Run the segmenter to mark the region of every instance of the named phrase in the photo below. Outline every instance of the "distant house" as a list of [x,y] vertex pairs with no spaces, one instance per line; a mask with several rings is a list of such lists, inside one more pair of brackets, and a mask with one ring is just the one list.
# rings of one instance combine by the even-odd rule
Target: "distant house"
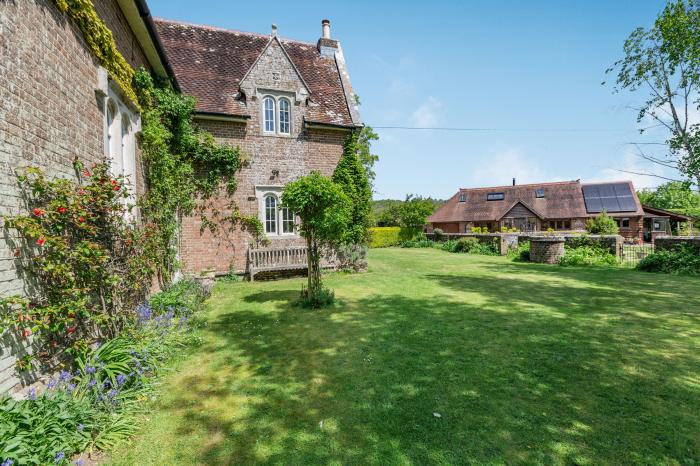
[[485,227],[491,232],[500,231],[504,228],[514,228],[528,232],[546,231],[550,228],[557,231],[569,231],[584,230],[587,219],[597,216],[604,210],[618,222],[621,235],[629,239],[651,241],[656,234],[671,234],[671,221],[690,221],[689,217],[657,209],[645,209],[640,203],[632,182],[627,181],[586,184],[576,181],[515,185],[467,189],[461,189],[429,218],[429,232],[438,227],[446,233],[469,233],[473,227]]

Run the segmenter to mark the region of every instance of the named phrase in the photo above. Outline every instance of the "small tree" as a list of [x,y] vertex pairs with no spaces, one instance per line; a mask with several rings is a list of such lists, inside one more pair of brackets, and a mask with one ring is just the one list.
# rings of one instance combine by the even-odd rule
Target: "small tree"
[[606,211],[602,211],[597,217],[586,220],[586,229],[590,234],[611,235],[618,234],[619,229],[617,224],[613,218],[608,215]]
[[282,198],[283,204],[298,215],[300,219],[299,232],[306,239],[308,250],[308,290],[302,293],[302,297],[310,307],[320,307],[332,298],[328,299],[331,295],[328,291],[324,290],[321,282],[320,263],[322,251],[325,246],[331,246],[341,241],[351,217],[351,210],[350,201],[339,186],[331,180],[317,172],[311,174],[288,184],[283,191]]
[[399,215],[401,226],[418,230],[422,230],[426,223],[427,217],[432,214],[435,208],[434,202],[428,199],[425,199],[420,196],[407,195],[405,202],[400,206]]

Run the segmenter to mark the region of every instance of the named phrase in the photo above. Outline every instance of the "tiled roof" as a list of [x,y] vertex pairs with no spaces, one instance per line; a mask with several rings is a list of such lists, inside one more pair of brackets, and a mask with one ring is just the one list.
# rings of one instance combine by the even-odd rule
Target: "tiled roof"
[[[590,217],[596,215],[587,213],[583,196],[582,185],[578,180],[561,182],[515,185],[468,189],[461,189],[428,219],[429,222],[468,222],[475,221],[480,222],[500,220],[507,212],[520,202],[531,211],[543,219],[561,219]],[[637,206],[636,212],[611,213],[612,216],[642,216],[643,212],[638,200],[634,195]],[[490,193],[503,193],[505,199],[497,201],[488,201],[486,196]],[[537,198],[536,193],[538,188],[545,190],[544,198]],[[461,195],[465,196],[465,202],[458,202]],[[629,182],[633,193],[635,192],[631,182]]]
[[[225,114],[236,116],[250,116],[245,101],[238,96],[240,83],[270,40],[270,36],[183,23],[156,18],[155,23],[167,56],[174,70],[178,82],[183,92],[195,97],[197,101],[196,111]],[[280,42],[311,92],[310,99],[315,105],[310,105],[307,110],[307,121],[353,127],[353,123],[336,59],[322,57],[315,44],[279,38]]]

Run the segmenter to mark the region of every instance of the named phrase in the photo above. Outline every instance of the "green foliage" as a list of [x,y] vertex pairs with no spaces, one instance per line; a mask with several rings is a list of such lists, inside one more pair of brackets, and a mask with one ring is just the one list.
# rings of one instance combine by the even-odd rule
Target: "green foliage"
[[696,208],[700,208],[700,193],[692,191],[690,182],[677,182],[674,181],[663,184],[653,191],[639,191],[637,194],[641,203],[652,207],[669,210],[684,210]]
[[320,263],[323,248],[332,247],[342,242],[352,215],[352,207],[349,199],[340,187],[330,179],[323,176],[316,171],[308,175],[288,184],[284,189],[282,196],[282,203],[298,215],[300,219],[300,234],[307,240],[308,256],[308,290],[302,292],[302,298],[311,303],[323,303]]
[[377,248],[397,246],[406,241],[412,240],[422,232],[420,230],[400,227],[374,227],[369,229],[370,240],[369,247],[372,248]]
[[[147,182],[147,191],[138,202],[144,219],[155,227],[155,237],[158,243],[156,262],[161,284],[169,283],[176,267],[177,244],[176,237],[180,218],[197,212],[201,217],[203,227],[216,233],[222,225],[228,225],[230,229],[240,225],[256,238],[262,237],[263,227],[257,217],[241,216],[231,196],[236,190],[235,174],[246,162],[239,148],[216,143],[212,135],[199,129],[193,122],[195,99],[177,93],[166,83],[156,83],[147,71],[140,69],[135,74],[134,81],[142,109],[142,133],[140,144],[143,164]],[[225,184],[230,203],[229,208],[232,214],[225,216],[208,202],[221,184]]]
[[688,245],[684,245],[679,248],[659,250],[647,256],[638,263],[637,268],[640,270],[650,272],[660,272],[683,275],[700,275],[700,248]]
[[67,464],[73,454],[94,448],[109,449],[133,435],[139,425],[134,416],[143,411],[144,402],[155,393],[157,376],[165,361],[180,353],[185,345],[196,343],[191,316],[201,305],[204,294],[203,289],[193,282],[184,282],[154,296],[151,302],[169,305],[164,310],[145,303],[139,306],[138,315],[130,319],[123,332],[117,338],[109,340],[77,357],[75,371],[61,371],[59,375],[50,379],[43,393],[32,392],[27,400],[16,401],[7,396],[0,398],[0,458],[14,460],[15,465]]
[[434,240],[438,242],[443,240],[445,239],[445,235],[442,229],[438,228],[435,228],[433,231],[433,236]]
[[329,306],[333,304],[335,300],[335,296],[334,291],[321,284],[320,286],[313,289],[302,287],[300,298],[298,304],[302,307],[312,309],[317,309]]
[[371,187],[376,175],[373,169],[374,164],[378,161],[379,156],[371,153],[371,146],[372,142],[378,140],[379,137],[370,126],[364,126],[361,131],[354,136],[352,144],[355,152],[365,170],[367,176],[371,192]]
[[351,202],[351,217],[342,237],[342,242],[346,244],[366,244],[368,240],[368,231],[370,224],[372,193],[368,176],[359,156],[358,139],[361,133],[354,133],[345,141],[343,154],[334,172],[332,179],[340,187]]
[[47,180],[41,170],[31,167],[18,177],[30,214],[4,218],[6,228],[14,229],[22,236],[15,253],[23,268],[28,271],[36,292],[31,298],[24,299],[16,297],[2,300],[4,310],[0,316],[0,331],[11,330],[25,337],[40,335],[36,342],[45,347],[43,352],[49,354],[59,350],[57,341],[74,352],[83,349],[91,339],[101,335],[116,336],[126,318],[148,291],[154,270],[152,231],[148,226],[132,225],[127,219],[129,208],[125,202],[129,197],[124,178],[111,178],[107,164],[94,165],[89,171],[77,159],[74,166],[79,174],[78,182],[62,178]]
[[401,248],[429,248],[436,247],[437,243],[431,240],[423,238],[418,239],[405,241],[401,243]]
[[134,104],[139,105],[131,82],[135,72],[118,50],[111,31],[107,27],[105,22],[96,14],[92,0],[53,0],[54,4],[63,12],[78,26],[89,49],[98,61],[110,74]]
[[401,206],[398,213],[401,227],[416,229],[422,230],[426,223],[426,218],[434,212],[434,205],[432,201],[419,196],[407,195],[407,196],[404,202]]
[[518,244],[517,248],[511,249],[507,252],[507,257],[513,261],[522,262],[530,262],[530,241],[526,241]]
[[632,32],[624,44],[625,56],[606,72],[617,70],[616,82],[619,89],[648,92],[648,97],[639,110],[636,121],[640,122],[649,117],[669,132],[668,146],[670,151],[670,156],[660,159],[644,155],[647,159],[666,165],[672,164],[682,173],[696,181],[700,189],[700,124],[689,121],[687,108],[692,107],[698,108],[699,101],[696,90],[700,82],[700,3],[696,0],[675,0],[667,3],[650,29],[638,28]]
[[614,219],[607,214],[607,212],[603,211],[597,216],[586,221],[586,229],[590,234],[607,235],[614,235],[618,234],[619,228]]
[[618,260],[616,256],[612,254],[606,249],[599,246],[590,245],[573,248],[568,246],[565,247],[565,253],[560,260],[560,265],[565,266],[613,266],[618,265]]
[[[372,203],[372,223],[377,226],[381,227],[400,226],[402,225],[401,214],[405,201],[400,200],[384,199],[382,200],[374,200]],[[443,201],[430,198],[423,198],[423,200],[432,203],[432,213],[445,202]]]
[[486,234],[490,233],[489,228],[484,226],[485,227],[473,227],[471,228],[471,232],[477,234]]
[[368,246],[363,244],[341,244],[335,248],[336,255],[338,262],[338,269],[345,271],[350,271],[359,272],[367,269],[367,260]]
[[487,255],[498,255],[498,248],[495,241],[488,243],[480,241],[478,238],[470,237],[465,238],[461,238],[452,243],[451,244],[450,252],[461,253],[465,253]]

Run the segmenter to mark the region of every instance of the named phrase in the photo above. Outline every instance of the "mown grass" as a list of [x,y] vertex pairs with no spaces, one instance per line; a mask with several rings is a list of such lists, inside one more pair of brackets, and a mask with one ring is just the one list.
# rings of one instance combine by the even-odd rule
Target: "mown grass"
[[218,284],[209,305],[203,345],[189,354],[167,381],[164,397],[154,407],[137,440],[114,453],[109,464],[209,464],[283,464],[288,465],[335,464],[699,464],[700,450],[700,280],[611,268],[573,268],[509,262],[506,258],[451,254],[432,249],[371,250],[369,273],[354,275],[332,274],[326,284],[335,289],[338,301],[332,309],[309,311],[292,306],[303,281]]

